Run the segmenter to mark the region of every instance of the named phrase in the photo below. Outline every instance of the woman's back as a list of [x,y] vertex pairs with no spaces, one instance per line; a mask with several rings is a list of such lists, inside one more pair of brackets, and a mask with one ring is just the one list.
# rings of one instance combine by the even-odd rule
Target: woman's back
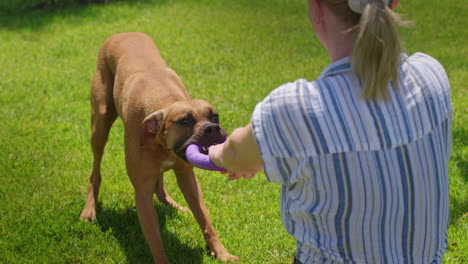
[[448,81],[444,70],[436,60],[424,54],[419,53],[409,57],[403,55],[403,62],[399,70],[399,90],[389,89],[391,99],[387,101],[364,100],[360,98],[362,88],[353,76],[348,58],[335,62],[326,69],[316,82],[301,80],[282,86],[271,93],[254,111],[252,123],[265,165],[265,172],[270,181],[282,183],[282,217],[286,228],[298,241],[297,258],[303,263],[328,263],[348,261],[359,263],[423,263],[440,262],[446,246],[446,230],[448,222],[448,186],[447,165],[450,152],[451,107]]

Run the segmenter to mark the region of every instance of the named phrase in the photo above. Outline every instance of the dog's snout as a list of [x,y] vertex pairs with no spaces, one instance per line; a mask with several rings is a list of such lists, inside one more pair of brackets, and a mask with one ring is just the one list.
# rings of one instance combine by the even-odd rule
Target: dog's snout
[[220,133],[220,129],[221,129],[219,125],[215,124],[209,124],[211,125],[207,125],[204,129],[204,135],[207,136],[212,136],[219,135]]

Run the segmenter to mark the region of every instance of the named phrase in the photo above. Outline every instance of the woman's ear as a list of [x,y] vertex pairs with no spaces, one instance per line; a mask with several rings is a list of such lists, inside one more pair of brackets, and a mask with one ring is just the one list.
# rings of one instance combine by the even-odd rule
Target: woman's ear
[[308,12],[311,23],[316,24],[321,24],[323,20],[323,12],[322,7],[323,9],[322,3],[319,2],[319,0],[308,0]]

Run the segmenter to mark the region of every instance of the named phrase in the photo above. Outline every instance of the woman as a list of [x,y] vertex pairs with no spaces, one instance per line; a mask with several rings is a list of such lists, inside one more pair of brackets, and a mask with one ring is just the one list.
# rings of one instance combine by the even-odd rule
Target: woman
[[285,228],[296,240],[297,248],[294,263],[440,263],[446,248],[446,232],[449,216],[448,193],[448,164],[451,148],[451,117],[450,86],[444,69],[436,60],[421,52],[410,56],[402,53],[397,27],[401,22],[392,9],[398,3],[385,0],[308,0],[308,14],[315,33],[329,55],[332,62],[315,81],[300,80],[280,86],[255,107],[250,125],[235,130],[225,143],[210,147],[209,154],[214,163],[228,170],[229,179],[249,178],[263,168],[269,181],[281,184],[281,214]]

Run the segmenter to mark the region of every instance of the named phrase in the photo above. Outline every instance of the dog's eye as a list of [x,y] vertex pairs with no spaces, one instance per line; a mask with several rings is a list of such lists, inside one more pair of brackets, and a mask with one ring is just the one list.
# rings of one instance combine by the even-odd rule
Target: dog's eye
[[193,125],[194,124],[194,120],[190,118],[183,118],[177,121],[179,122],[176,122],[180,125],[185,126]]
[[216,114],[215,114],[211,116],[210,119],[211,122],[216,123],[218,124],[219,122],[219,116]]

